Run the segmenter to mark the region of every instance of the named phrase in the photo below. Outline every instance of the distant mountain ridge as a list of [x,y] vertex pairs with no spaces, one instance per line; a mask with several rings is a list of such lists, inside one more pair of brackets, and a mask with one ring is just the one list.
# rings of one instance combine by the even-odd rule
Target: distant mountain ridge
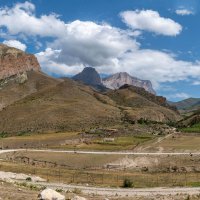
[[126,72],[121,72],[112,75],[108,77],[103,79],[102,81],[105,87],[112,89],[118,89],[122,86],[126,84],[138,87],[143,88],[147,91],[153,94],[157,94],[156,93],[153,88],[152,85],[151,81],[147,80],[142,80],[138,78],[134,77],[130,75]]
[[111,75],[108,77],[101,79],[100,75],[99,74],[94,68],[90,67],[87,67],[83,69],[83,71],[73,77],[73,80],[80,81],[88,85],[92,86],[96,88],[102,88],[100,87],[111,89],[118,89],[124,85],[131,85],[137,87],[144,88],[146,91],[151,93],[155,95],[156,93],[153,88],[152,85],[152,83],[148,80],[142,80],[138,78],[134,77],[133,77],[126,72],[122,72]]
[[194,111],[200,109],[200,98],[190,98],[177,102],[168,102],[169,104],[177,107],[177,109],[183,112],[187,112]]

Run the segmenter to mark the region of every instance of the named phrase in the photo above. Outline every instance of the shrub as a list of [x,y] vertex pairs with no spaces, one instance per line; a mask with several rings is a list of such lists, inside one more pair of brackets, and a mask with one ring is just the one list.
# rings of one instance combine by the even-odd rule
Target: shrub
[[62,193],[63,191],[63,190],[58,188],[57,187],[56,192]]
[[27,181],[32,181],[32,178],[31,177],[27,177],[26,180]]
[[129,180],[131,179],[125,178],[127,179],[124,179],[123,183],[123,187],[126,188],[132,188],[133,186],[133,181]]

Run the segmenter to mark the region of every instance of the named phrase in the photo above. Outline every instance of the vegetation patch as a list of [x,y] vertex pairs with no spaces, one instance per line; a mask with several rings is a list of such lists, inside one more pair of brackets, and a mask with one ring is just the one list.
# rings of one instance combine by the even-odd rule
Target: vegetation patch
[[194,133],[200,133],[200,123],[196,124],[190,127],[182,128],[181,130],[185,132],[187,132],[191,133],[189,132]]
[[194,187],[200,187],[200,182],[192,182],[188,184],[189,186]]
[[127,178],[125,178],[123,182],[123,188],[132,188],[133,186],[133,181]]

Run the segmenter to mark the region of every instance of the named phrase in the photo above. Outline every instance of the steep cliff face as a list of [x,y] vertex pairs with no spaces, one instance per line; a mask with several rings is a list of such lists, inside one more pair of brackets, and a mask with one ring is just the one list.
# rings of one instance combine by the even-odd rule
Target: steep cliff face
[[[38,62],[35,56],[30,54],[28,54],[18,49],[6,46],[7,45],[0,44],[0,111],[9,105],[31,94],[36,91],[37,91],[36,86],[34,82],[29,81],[30,77],[30,73],[35,72],[41,73],[40,72],[40,67]],[[20,86],[23,84],[23,87]],[[29,82],[26,84],[24,83]]]
[[96,70],[94,68],[90,67],[85,67],[83,71],[73,77],[74,80],[80,81],[88,85],[96,86],[98,85],[102,85],[100,76]]
[[90,86],[94,89],[98,91],[99,91],[103,92],[108,90],[102,83],[102,82],[101,78],[99,74],[96,70],[95,68],[89,67],[85,67],[82,72],[81,72],[73,77],[72,79],[76,81],[79,81],[85,84]]
[[153,94],[157,94],[156,93],[153,88],[151,82],[148,80],[141,80],[135,77],[130,76],[128,73],[124,72],[120,72],[108,77],[103,79],[103,83],[105,87],[112,89],[118,89],[122,86],[126,84],[134,86],[143,88],[147,91]]
[[40,69],[39,63],[38,62],[35,56],[30,54],[27,54],[24,52],[15,48],[9,47],[5,45],[1,44],[0,45],[0,80],[8,78],[12,76],[20,74],[25,72],[32,71],[39,71]]

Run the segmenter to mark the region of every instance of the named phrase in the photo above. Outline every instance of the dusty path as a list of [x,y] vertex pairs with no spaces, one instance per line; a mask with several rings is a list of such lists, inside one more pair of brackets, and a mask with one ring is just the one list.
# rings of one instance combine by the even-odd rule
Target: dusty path
[[84,151],[62,150],[44,149],[38,150],[40,149],[9,149],[7,150],[0,150],[0,154],[12,152],[18,152],[22,151],[31,152],[41,152],[58,153],[66,153],[73,154],[71,153],[82,154],[88,154],[105,155],[140,155],[144,156],[153,155],[157,156],[162,155],[200,155],[200,152],[157,152],[151,153],[153,152],[148,153],[144,152],[144,153],[128,151],[119,151],[115,152],[107,151]]
[[71,185],[52,183],[36,183],[37,185],[50,187],[54,189],[60,188],[66,191],[69,190],[73,190],[76,188],[80,190],[85,194],[92,194],[106,196],[118,196],[125,197],[130,196],[128,197],[136,196],[140,196],[159,195],[171,195],[182,194],[195,195],[200,194],[200,187],[191,188],[187,187],[179,188],[152,188],[134,189],[114,188],[107,188],[91,187],[85,186]]

